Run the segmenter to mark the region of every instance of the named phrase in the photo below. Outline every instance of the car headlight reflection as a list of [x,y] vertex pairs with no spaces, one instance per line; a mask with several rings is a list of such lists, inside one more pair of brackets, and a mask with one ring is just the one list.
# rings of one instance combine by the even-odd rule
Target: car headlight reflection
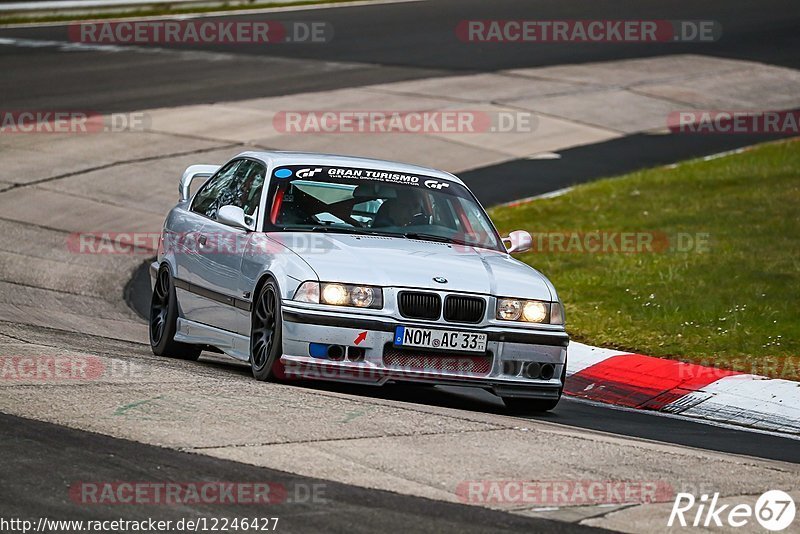
[[563,317],[563,311],[559,302],[550,302],[535,300],[531,300],[507,298],[498,298],[497,302],[496,319],[507,321],[518,321],[534,323],[564,324]]
[[306,281],[295,292],[294,300],[304,302],[318,303],[339,306],[347,306],[363,308],[381,309],[383,307],[382,292],[380,287],[329,282],[320,282]]

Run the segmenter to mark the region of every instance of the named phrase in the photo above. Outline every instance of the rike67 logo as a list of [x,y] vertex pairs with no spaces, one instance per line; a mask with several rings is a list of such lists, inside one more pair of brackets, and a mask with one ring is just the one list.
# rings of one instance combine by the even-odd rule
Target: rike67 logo
[[705,493],[698,499],[689,493],[678,493],[675,500],[667,525],[669,527],[677,526],[686,527],[731,527],[735,528],[744,527],[751,524],[754,519],[766,530],[776,532],[783,531],[792,525],[796,514],[796,505],[791,496],[785,492],[778,490],[770,490],[760,496],[753,507],[748,504],[719,504],[720,493],[715,493],[710,497]]

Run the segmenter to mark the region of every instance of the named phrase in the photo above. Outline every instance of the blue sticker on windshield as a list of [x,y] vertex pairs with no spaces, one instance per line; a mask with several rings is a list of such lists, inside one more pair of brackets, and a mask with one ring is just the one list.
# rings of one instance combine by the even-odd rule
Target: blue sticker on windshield
[[274,176],[278,178],[287,178],[291,176],[293,172],[289,169],[287,169],[283,168],[285,169],[280,169],[276,171],[275,170]]

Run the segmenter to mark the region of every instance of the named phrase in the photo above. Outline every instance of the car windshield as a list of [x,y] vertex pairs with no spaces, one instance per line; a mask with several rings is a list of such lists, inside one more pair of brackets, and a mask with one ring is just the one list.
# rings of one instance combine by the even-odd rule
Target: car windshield
[[274,169],[270,194],[271,204],[265,215],[267,219],[265,226],[288,231],[318,231],[386,235],[503,250],[501,242],[487,215],[466,187],[455,182],[418,175],[368,169],[333,167],[287,166]]

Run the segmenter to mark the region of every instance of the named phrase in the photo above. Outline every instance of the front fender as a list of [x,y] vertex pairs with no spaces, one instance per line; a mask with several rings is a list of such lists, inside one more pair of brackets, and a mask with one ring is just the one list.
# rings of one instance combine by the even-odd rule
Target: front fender
[[[303,258],[279,242],[262,233],[252,233],[243,255],[241,267],[240,290],[242,295],[250,294],[248,300],[253,301],[256,297],[255,292],[258,284],[264,277],[269,276],[275,279],[279,287],[282,299],[286,300],[292,298],[299,285],[305,280],[318,280],[317,274]],[[243,310],[237,310],[237,332],[243,335],[249,335],[250,323],[250,312]]]

